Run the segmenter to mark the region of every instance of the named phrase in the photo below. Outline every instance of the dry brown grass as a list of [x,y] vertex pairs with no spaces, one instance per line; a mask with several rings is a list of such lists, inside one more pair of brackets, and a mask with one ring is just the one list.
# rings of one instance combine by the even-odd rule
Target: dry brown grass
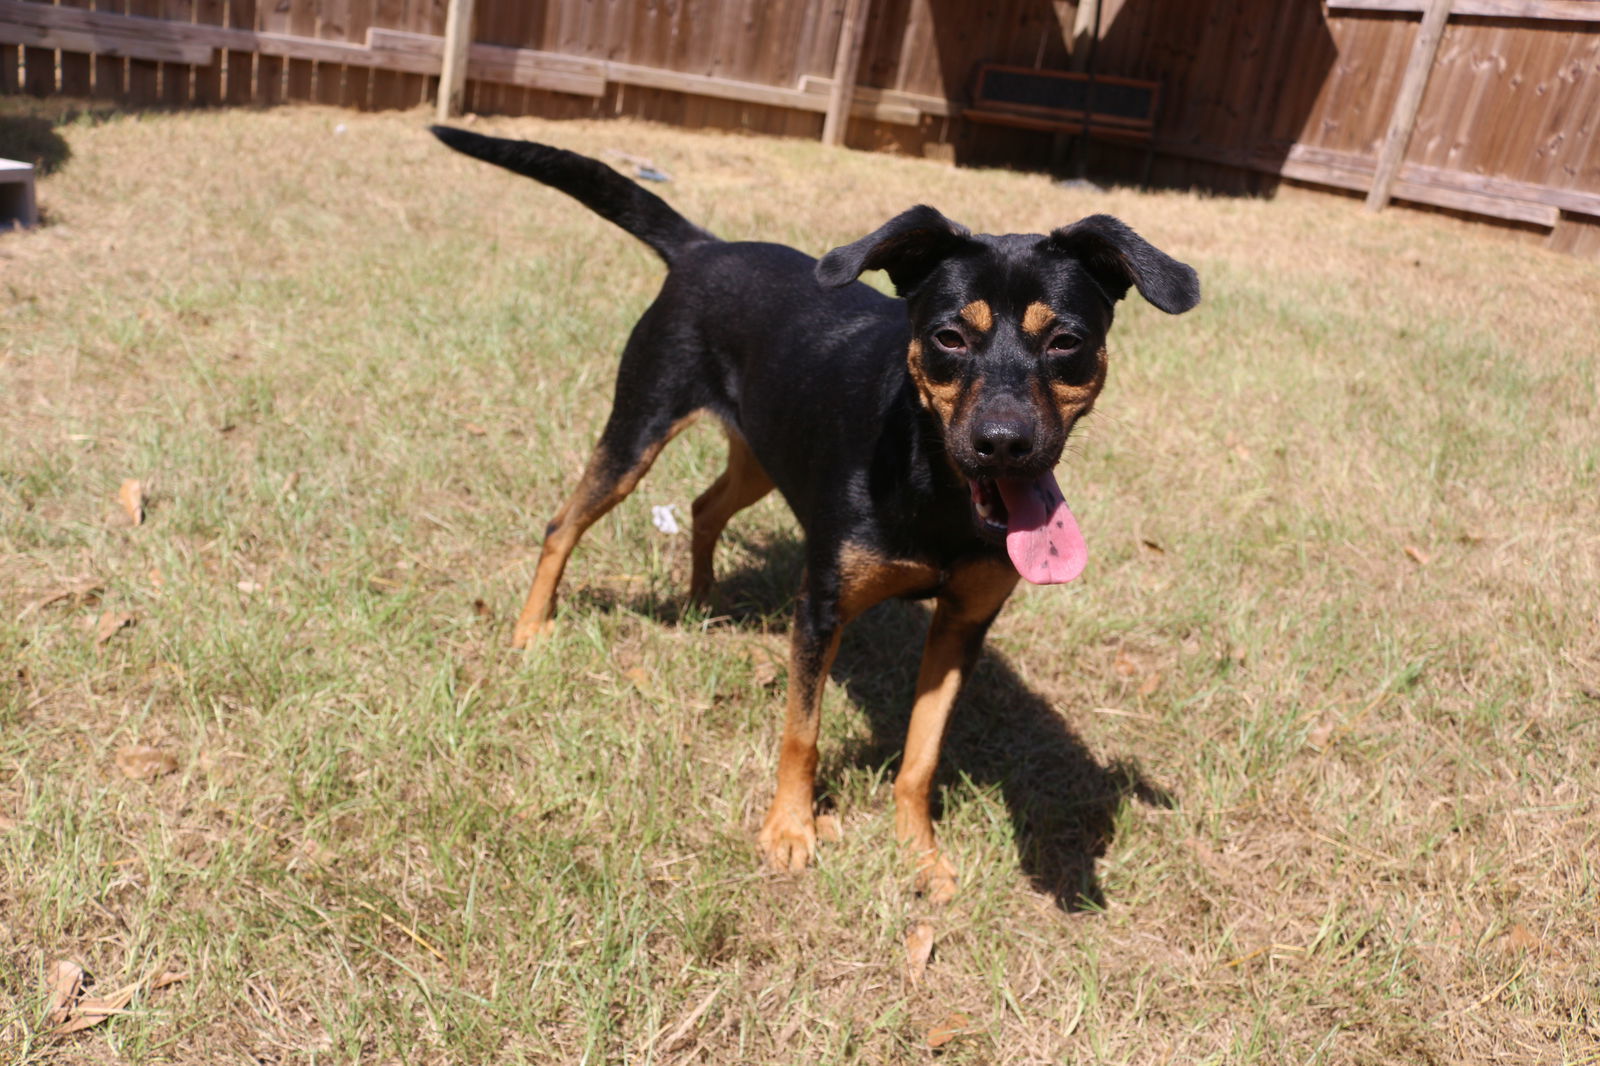
[[[578,470],[605,412],[616,350],[660,279],[650,255],[560,196],[443,152],[413,115],[362,116],[310,109],[106,117],[55,126],[70,155],[41,185],[48,226],[0,243],[0,1055],[31,1062],[888,1062],[940,1058],[954,1062],[1593,1063],[1600,1061],[1600,434],[1600,269],[1430,217],[1362,215],[1357,204],[1292,193],[1273,202],[1057,188],[1042,178],[621,123],[495,122],[493,130],[649,157],[676,177],[664,194],[718,233],[826,250],[922,200],[981,230],[1028,231],[1109,210],[1201,271],[1206,300],[1181,320],[1133,304],[1121,313],[1107,395],[1061,469],[1093,554],[1080,584],[1019,595],[998,624],[947,751],[942,830],[965,876],[962,896],[937,913],[912,898],[893,848],[889,788],[924,612],[890,605],[856,624],[827,697],[823,777],[844,834],[802,878],[761,875],[750,840],[770,787],[779,704],[770,670],[797,564],[792,521],[771,499],[735,521],[723,559],[735,620],[681,613],[688,549],[649,527],[649,505],[689,502],[721,465],[714,432],[692,432],[576,554],[559,637],[527,658],[503,649],[538,529]],[[46,973],[60,958],[80,959],[100,994],[171,969],[188,980],[135,993],[128,1012],[71,1037],[49,1032]],[[126,778],[115,756],[136,743],[174,755],[178,771],[147,781]],[[907,982],[903,935],[929,922],[936,948],[920,983]],[[124,478],[146,483],[147,520],[132,528],[116,502]],[[105,613],[136,621],[96,642]]]

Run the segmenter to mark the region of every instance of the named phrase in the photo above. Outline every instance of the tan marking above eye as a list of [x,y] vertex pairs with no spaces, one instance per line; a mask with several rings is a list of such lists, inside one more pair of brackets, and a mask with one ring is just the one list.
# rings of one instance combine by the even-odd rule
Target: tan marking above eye
[[988,303],[982,299],[971,302],[960,310],[959,316],[971,326],[981,332],[988,332],[993,326],[993,312]]
[[1021,324],[1024,331],[1030,334],[1037,334],[1042,332],[1055,318],[1053,311],[1045,304],[1038,302],[1032,302],[1027,307]]

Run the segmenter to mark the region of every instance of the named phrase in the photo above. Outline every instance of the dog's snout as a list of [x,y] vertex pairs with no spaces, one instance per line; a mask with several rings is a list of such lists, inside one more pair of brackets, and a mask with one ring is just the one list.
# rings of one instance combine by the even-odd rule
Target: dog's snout
[[1030,457],[1035,447],[1035,436],[1032,425],[1024,421],[1013,419],[988,419],[980,422],[974,427],[972,438],[973,449],[983,461],[1000,464],[1021,462]]

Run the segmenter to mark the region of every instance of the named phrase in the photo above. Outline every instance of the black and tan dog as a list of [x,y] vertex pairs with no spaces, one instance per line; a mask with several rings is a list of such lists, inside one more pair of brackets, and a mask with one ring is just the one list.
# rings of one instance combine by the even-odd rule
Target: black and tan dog
[[[1072,426],[1090,410],[1106,378],[1105,340],[1115,305],[1131,287],[1170,314],[1186,311],[1200,299],[1196,275],[1109,216],[1095,215],[1045,235],[974,235],[928,206],[917,206],[818,261],[785,245],[721,241],[688,221],[657,197],[599,162],[561,149],[434,127],[446,145],[564,191],[654,249],[670,268],[659,295],[638,321],[624,349],[609,419],[578,486],[551,522],[513,642],[521,647],[549,628],[565,562],[584,531],[634,489],[667,441],[706,411],[722,422],[730,445],[726,471],[693,504],[691,595],[702,599],[710,592],[714,546],[730,517],[777,487],[804,529],[806,564],[794,617],[788,697],[775,796],[758,838],[765,860],[776,870],[800,870],[815,851],[813,797],[821,692],[846,623],[889,597],[935,598],[901,767],[894,787],[897,835],[915,851],[919,888],[939,900],[954,893],[955,871],[939,853],[929,812],[930,787],[948,715],[988,628],[1019,578],[1043,584],[1073,580],[1086,564],[1085,544],[1052,473]],[[855,279],[871,268],[886,270],[902,300],[885,296]]]

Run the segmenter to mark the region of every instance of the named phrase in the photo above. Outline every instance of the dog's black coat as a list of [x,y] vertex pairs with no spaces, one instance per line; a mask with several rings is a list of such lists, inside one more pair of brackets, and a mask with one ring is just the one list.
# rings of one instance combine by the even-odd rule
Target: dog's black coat
[[[550,527],[546,548],[563,536],[548,574],[544,558],[517,635],[520,644],[548,623],[565,554],[588,523],[628,492],[664,442],[696,412],[709,411],[727,427],[734,451],[746,444],[760,470],[746,477],[757,497],[761,472],[778,488],[805,531],[807,569],[796,614],[790,704],[780,787],[762,842],[776,866],[798,866],[790,851],[773,855],[779,806],[809,804],[809,771],[795,721],[811,716],[840,625],[885,595],[937,596],[962,623],[959,658],[969,664],[1016,577],[999,536],[974,517],[976,481],[1037,478],[1055,466],[1074,421],[1089,411],[1105,377],[1104,343],[1116,303],[1132,285],[1163,311],[1181,313],[1200,298],[1195,272],[1155,249],[1114,218],[1095,215],[1046,235],[975,236],[928,206],[915,207],[818,261],[785,245],[721,241],[683,218],[660,198],[598,162],[561,149],[433,127],[448,146],[560,189],[651,246],[670,267],[659,295],[637,323],[622,355],[611,414],[579,491]],[[886,269],[902,299],[888,297],[855,279],[867,269]],[[809,806],[787,811],[790,833],[809,834]],[[931,833],[914,824],[902,834],[931,849]],[[696,586],[709,582],[709,546],[704,576],[696,559]]]

